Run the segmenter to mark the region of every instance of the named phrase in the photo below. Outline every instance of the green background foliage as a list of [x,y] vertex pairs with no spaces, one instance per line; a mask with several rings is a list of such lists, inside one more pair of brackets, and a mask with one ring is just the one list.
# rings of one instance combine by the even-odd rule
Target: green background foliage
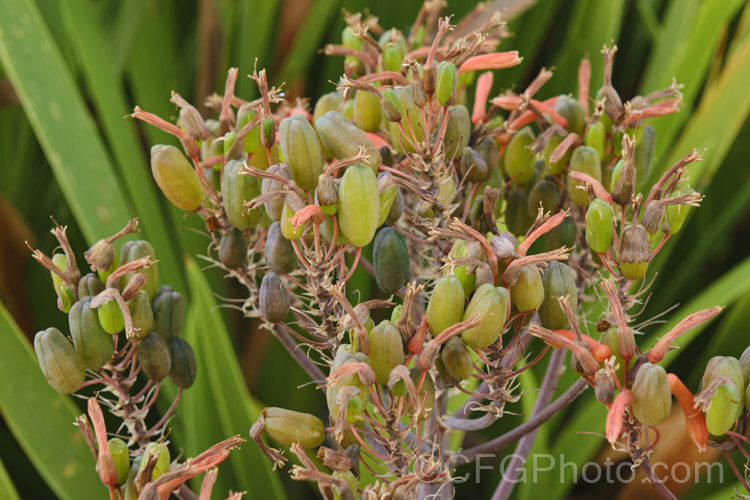
[[[47,272],[32,263],[23,241],[51,253],[50,215],[69,228],[74,248],[80,253],[96,240],[117,230],[131,217],[139,216],[142,235],[155,246],[163,281],[187,295],[191,306],[185,334],[197,350],[199,372],[197,384],[184,395],[171,437],[175,448],[190,456],[232,434],[246,435],[262,405],[282,405],[295,410],[323,412],[322,399],[307,380],[276,341],[231,310],[218,310],[216,296],[236,297],[241,291],[212,270],[201,273],[195,256],[205,252],[206,239],[190,229],[202,230],[196,217],[186,219],[159,194],[148,170],[148,151],[151,144],[173,142],[165,133],[125,118],[135,105],[168,118],[177,114],[168,100],[171,89],[199,104],[209,92],[221,91],[228,67],[240,66],[237,94],[250,99],[256,91],[248,78],[255,57],[276,85],[285,82],[290,96],[318,96],[329,90],[342,69],[342,59],[322,57],[317,48],[337,41],[344,25],[341,12],[371,9],[385,27],[408,28],[421,3],[411,0],[196,0],[65,0],[0,0],[0,307],[0,498],[99,498],[106,493],[94,472],[94,462],[71,422],[81,410],[81,401],[58,395],[44,382],[29,343],[35,331],[51,326],[66,328],[65,316],[57,310]],[[499,0],[492,4],[504,9],[512,35],[500,48],[520,50],[524,64],[495,74],[495,91],[523,88],[542,67],[554,67],[555,75],[542,91],[544,97],[576,91],[578,62],[587,55],[592,61],[592,91],[602,79],[601,46],[613,39],[619,45],[613,80],[625,99],[669,85],[673,77],[684,85],[685,102],[681,113],[652,121],[658,135],[656,176],[694,146],[703,152],[703,162],[691,167],[690,182],[706,195],[702,208],[694,211],[681,233],[671,239],[649,272],[660,272],[643,317],[649,318],[676,304],[666,323],[643,327],[646,345],[696,308],[725,304],[729,309],[705,329],[692,331],[680,340],[681,349],[669,355],[666,363],[694,389],[708,357],[718,354],[738,356],[747,345],[745,327],[750,319],[750,240],[745,237],[749,225],[750,187],[746,162],[749,153],[750,9],[741,0],[542,0]],[[533,452],[561,455],[580,466],[606,449],[603,438],[578,431],[603,432],[603,409],[589,394],[542,428]],[[215,492],[246,490],[250,499],[313,496],[310,486],[291,483],[284,473],[274,473],[252,443],[246,445],[221,467]],[[577,484],[571,472],[561,482],[556,471],[517,488],[516,498],[600,498],[624,489],[621,485],[597,486]],[[499,479],[499,468],[484,473],[482,483],[462,485],[459,494],[490,495]],[[723,497],[715,484],[698,484],[683,495],[687,498]],[[523,419],[511,415],[470,441],[496,436]],[[456,2],[451,8],[459,20],[473,5],[468,2]],[[539,374],[529,373],[522,381],[525,390],[532,388]],[[165,389],[162,408],[175,393]],[[532,407],[532,394],[517,411]],[[563,388],[575,379],[568,373],[562,380]],[[727,467],[724,487],[733,480]]]

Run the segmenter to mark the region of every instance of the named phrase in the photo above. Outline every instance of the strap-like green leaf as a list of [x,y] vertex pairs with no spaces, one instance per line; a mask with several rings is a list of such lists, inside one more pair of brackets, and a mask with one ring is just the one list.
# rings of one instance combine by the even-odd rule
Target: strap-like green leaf
[[1,460],[0,463],[0,498],[3,498],[7,500],[21,500],[17,492],[9,475]]

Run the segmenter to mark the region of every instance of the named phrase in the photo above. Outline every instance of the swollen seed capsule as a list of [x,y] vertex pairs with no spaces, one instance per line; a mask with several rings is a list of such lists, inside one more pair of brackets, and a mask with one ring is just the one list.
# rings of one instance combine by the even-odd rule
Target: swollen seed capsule
[[[575,171],[587,174],[597,180],[601,180],[601,169],[599,153],[593,147],[585,146],[580,146],[573,151],[570,163],[570,171]],[[570,198],[577,206],[588,206],[590,202],[589,194],[584,190],[579,188],[582,184],[568,176],[567,183],[567,187]]]
[[338,193],[334,178],[330,175],[324,173],[319,176],[317,187],[315,193],[315,199],[317,203],[321,208],[322,212],[327,215],[332,215],[336,213],[338,209]]
[[168,347],[172,364],[169,374],[169,378],[171,382],[182,389],[186,389],[192,386],[195,380],[197,369],[195,354],[190,344],[182,338],[175,337],[168,340]]
[[529,216],[532,220],[536,218],[540,205],[545,212],[555,213],[562,199],[562,193],[556,182],[551,178],[545,178],[535,184],[528,196],[528,206]]
[[444,138],[445,154],[447,159],[459,158],[464,148],[468,146],[471,134],[471,125],[470,116],[467,108],[462,105],[449,106],[449,115]]
[[320,142],[315,130],[303,115],[294,115],[282,120],[279,126],[279,139],[284,159],[291,169],[293,178],[299,187],[309,191],[314,189],[317,185],[318,177],[323,171],[323,157]]
[[516,132],[505,150],[503,157],[505,164],[505,170],[510,179],[519,184],[523,184],[529,181],[534,176],[535,170],[535,160],[533,151],[529,147],[532,143],[534,139],[530,128],[526,127]]
[[247,258],[247,247],[244,233],[235,228],[229,228],[221,237],[219,242],[218,253],[219,261],[226,267],[230,269],[240,268],[244,266]]
[[638,189],[641,189],[649,178],[652,168],[655,150],[656,140],[656,130],[650,125],[646,125],[643,130],[643,135],[640,141],[635,147],[634,161],[636,172],[636,185]]
[[623,383],[624,379],[625,368],[627,364],[622,357],[619,351],[618,327],[611,327],[602,333],[599,341],[603,344],[607,345],[610,349],[611,355],[615,357],[615,365],[617,366],[615,373],[619,380]]
[[136,337],[142,338],[149,334],[154,328],[154,317],[151,302],[145,290],[141,290],[128,302],[128,306],[133,324],[136,329]]
[[[264,207],[270,219],[274,221],[280,221],[284,202],[284,198],[278,198],[264,203]],[[261,182],[261,194],[265,195],[274,192],[279,192],[284,191],[284,186],[280,181],[268,178],[264,178]],[[286,164],[279,164],[268,167],[268,172],[288,179],[292,178],[291,170]]]
[[[62,253],[56,253],[51,258],[52,262],[58,269],[64,273],[67,261],[67,257]],[[59,293],[59,287],[63,282],[62,278],[54,272],[50,271],[53,287],[56,293]]]
[[187,308],[186,301],[183,295],[176,291],[170,289],[161,293],[153,300],[152,307],[154,318],[154,331],[166,340],[171,338],[180,336],[183,329]]
[[317,121],[317,119],[321,117],[326,113],[330,111],[338,111],[341,104],[341,97],[334,91],[322,95],[315,104],[313,115],[313,122]]
[[391,225],[396,224],[401,217],[403,213],[404,207],[404,199],[401,190],[397,187],[395,196],[387,215],[384,223]]
[[112,455],[117,475],[116,484],[121,486],[125,484],[127,481],[130,470],[129,450],[126,443],[121,439],[117,438],[113,438],[108,441],[108,447]]
[[290,446],[295,443],[299,443],[302,447],[307,449],[314,448],[322,444],[325,436],[323,422],[313,415],[294,411],[276,407],[270,407],[265,409],[264,413],[265,423],[265,432],[274,440],[285,446]]
[[[130,241],[123,243],[120,252],[121,265],[147,257],[154,262],[157,260],[154,248],[148,241],[142,240]],[[148,267],[127,273],[120,278],[120,287],[124,289],[127,284],[135,274],[141,274],[146,277],[146,281],[142,289],[146,291],[152,301],[159,287],[159,277],[158,266],[154,263]]]
[[549,231],[546,236],[545,247],[545,251],[551,251],[560,248],[564,246],[569,248],[574,246],[576,241],[577,231],[575,223],[571,217],[565,217],[560,225]]
[[589,246],[594,252],[601,253],[605,252],[610,248],[613,237],[613,213],[611,205],[603,200],[597,198],[591,202],[587,210],[586,217],[586,239]]
[[[453,272],[454,276],[459,280],[463,288],[465,297],[467,297],[474,291],[476,282],[476,273],[468,273],[466,265],[454,266]],[[453,258],[462,258],[467,256],[466,247],[467,242],[464,240],[457,240],[454,244],[450,251],[449,256]]]
[[545,291],[540,272],[536,265],[532,264],[527,264],[521,268],[517,283],[510,287],[511,302],[519,312],[524,312],[538,309],[543,303],[545,296]]
[[568,328],[569,322],[567,318],[563,312],[558,300],[559,297],[568,297],[571,309],[575,312],[578,304],[578,297],[575,274],[570,267],[557,261],[552,261],[548,266],[542,277],[542,281],[544,288],[544,299],[538,311],[541,324],[548,329],[553,330]]
[[463,321],[470,320],[473,316],[478,315],[482,318],[482,322],[478,325],[462,332],[461,337],[465,344],[474,348],[483,349],[495,343],[500,336],[507,318],[508,306],[510,299],[507,288],[495,287],[491,284],[482,284],[476,291],[470,301],[463,315]]
[[620,254],[619,258],[620,270],[623,276],[631,280],[636,280],[642,278],[646,273],[651,257],[651,251],[648,236],[644,228],[640,225],[626,227],[623,232],[620,248]]
[[473,368],[473,364],[470,352],[465,343],[458,337],[452,337],[443,348],[441,354],[441,360],[446,372],[456,383],[468,378],[471,374]]
[[352,244],[358,247],[364,247],[372,241],[380,219],[377,180],[371,168],[361,164],[356,164],[348,167],[343,175],[339,190],[339,207],[338,216],[339,228]]
[[58,285],[58,306],[63,313],[68,313],[75,301],[75,296],[71,287],[65,284]]
[[289,312],[289,298],[287,292],[279,275],[271,271],[266,274],[263,279],[259,291],[259,305],[262,316],[265,320],[271,323],[281,323]]
[[[390,123],[389,128],[394,148],[401,153],[413,153],[415,150],[411,142],[422,142],[424,134],[424,125],[420,109],[415,104],[411,86],[393,88],[399,104],[397,107],[401,113],[401,118],[400,123],[405,133],[402,133],[397,123]],[[384,95],[391,100],[387,91]]]
[[736,415],[742,411],[743,406],[742,401],[742,397],[737,387],[731,384],[723,384],[718,387],[711,400],[709,408],[705,412],[706,426],[710,434],[717,436],[722,436],[733,427],[737,419]]
[[264,252],[266,265],[273,271],[280,274],[287,274],[293,271],[297,266],[297,257],[291,242],[283,236],[280,223],[274,222],[269,228],[266,239]]
[[406,284],[410,279],[409,258],[409,252],[403,236],[395,229],[388,227],[378,232],[374,242],[373,255],[376,282],[381,291],[387,295],[394,293]]
[[463,287],[458,279],[453,274],[439,278],[436,282],[429,300],[426,312],[426,318],[432,335],[436,336],[449,327],[461,321],[463,316],[465,299]]
[[546,144],[542,154],[545,162],[545,169],[549,174],[558,175],[564,171],[566,165],[569,161],[572,153],[569,149],[564,156],[559,160],[555,162],[551,161],[552,154],[562,141],[562,138],[558,135],[552,135]]
[[34,348],[42,371],[47,382],[56,390],[61,393],[70,394],[78,390],[84,382],[85,376],[85,369],[83,361],[80,355],[64,335],[57,328],[49,328],[36,334],[34,340]]
[[224,167],[221,183],[221,192],[225,212],[232,225],[242,230],[253,228],[260,222],[261,218],[257,209],[247,211],[244,202],[252,200],[261,194],[260,179],[251,175],[241,174],[240,171],[243,167],[243,162],[236,160],[230,160]]
[[[668,205],[665,207],[666,215],[666,219],[671,233],[676,234],[682,227],[692,207],[689,205]],[[676,189],[671,196],[672,198],[687,195],[696,192],[690,186],[683,186]]]
[[[708,388],[715,379],[724,376],[729,377],[732,381],[731,385],[735,386],[738,396],[745,386],[743,370],[740,361],[733,357],[727,356],[715,356],[710,359],[706,366],[706,368],[700,384],[702,389]],[[729,416],[734,423],[739,417],[743,406],[738,397],[734,401],[739,403],[731,407],[735,409],[735,413]]]
[[615,165],[612,171],[611,176],[610,182],[608,184],[604,184],[605,186],[609,185],[609,192],[611,193],[615,191],[615,186],[616,186],[621,174],[624,167],[625,162],[621,158]]
[[349,158],[357,154],[360,146],[365,146],[368,157],[369,167],[376,173],[381,163],[381,158],[377,148],[367,135],[353,124],[343,115],[336,111],[330,111],[314,122],[323,146],[337,159]]
[[[320,232],[323,239],[329,243],[331,243],[333,239],[334,235],[334,220],[337,220],[335,215],[326,218],[320,227]],[[336,245],[344,245],[349,242],[345,235],[341,232],[340,227],[336,234]]]
[[463,151],[460,167],[461,167],[461,172],[469,182],[480,183],[488,179],[489,173],[488,167],[486,163],[479,153],[470,147],[466,147]]
[[586,127],[584,141],[584,145],[592,147],[598,151],[600,157],[604,157],[605,147],[605,141],[606,133],[604,125],[600,120]]
[[495,139],[491,137],[485,137],[478,141],[474,147],[474,148],[480,155],[486,163],[490,176],[498,169],[500,162],[499,148]]
[[79,299],[89,296],[94,297],[104,290],[104,283],[100,280],[98,276],[93,273],[89,273],[81,278],[78,284],[78,293]]
[[151,170],[157,184],[166,197],[176,206],[182,210],[193,211],[200,207],[203,199],[203,192],[196,172],[182,153],[176,147],[169,145],[156,145],[151,148]]
[[155,332],[152,332],[141,340],[138,346],[138,360],[143,370],[149,378],[155,382],[160,382],[169,374],[172,364],[168,346],[164,338]]
[[516,188],[510,194],[508,199],[505,217],[505,221],[509,231],[516,236],[524,236],[531,226],[534,220],[529,214],[529,197],[527,192],[521,188]]
[[152,480],[155,480],[162,475],[169,471],[169,467],[171,460],[171,456],[166,444],[152,442],[147,445],[142,458],[139,468],[143,471],[146,467],[150,456],[158,456],[156,463],[153,470]]
[[632,387],[633,399],[632,406],[633,416],[642,423],[648,425],[658,425],[665,421],[671,412],[672,396],[665,369],[660,366],[645,362],[638,370]]
[[457,98],[456,89],[458,81],[458,73],[454,63],[447,61],[442,61],[437,68],[436,81],[436,97],[441,106],[448,106],[453,104]]
[[112,335],[116,334],[123,330],[125,325],[123,314],[116,300],[112,299],[97,307],[97,314],[99,322],[103,329],[108,333]]
[[373,132],[379,130],[383,115],[380,101],[377,96],[365,91],[356,91],[354,99],[354,122],[357,127],[367,132]]
[[[260,140],[260,126],[256,126],[246,134],[243,140],[243,149],[246,154],[252,154],[262,146]],[[257,115],[257,109],[247,109],[239,108],[237,120],[237,127],[239,131],[249,123],[256,119]]]
[[[379,217],[378,226],[382,225],[386,221],[397,195],[398,189],[398,185],[390,183],[391,174],[384,172],[377,176],[379,193],[378,197],[379,201]],[[387,186],[384,189],[380,186]]]
[[388,42],[383,47],[383,65],[386,71],[399,72],[401,71],[401,66],[404,55],[399,44],[392,42]]
[[285,238],[289,240],[293,240],[301,237],[304,231],[304,224],[296,227],[292,224],[291,219],[295,214],[294,209],[293,211],[285,201],[282,208],[280,224],[282,233]]
[[90,308],[91,297],[85,297],[73,305],[68,316],[69,325],[74,345],[87,369],[97,370],[104,366],[111,358],[114,351],[114,345],[112,336],[105,332],[99,323],[95,310]]
[[584,111],[580,103],[575,99],[567,95],[560,95],[555,105],[554,110],[562,116],[568,121],[567,127],[567,131],[576,133],[579,137],[583,136],[583,132],[585,124],[585,118]]
[[404,363],[405,359],[403,341],[400,333],[390,321],[384,320],[372,329],[369,335],[369,354],[370,364],[376,376],[376,383],[384,385],[388,383],[388,379],[391,372],[395,367]]

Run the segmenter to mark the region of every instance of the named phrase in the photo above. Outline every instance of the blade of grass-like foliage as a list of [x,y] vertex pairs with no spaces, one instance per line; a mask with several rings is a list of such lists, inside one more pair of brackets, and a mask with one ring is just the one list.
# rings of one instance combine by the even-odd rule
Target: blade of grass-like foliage
[[705,184],[720,166],[723,159],[750,111],[750,95],[747,91],[747,83],[750,79],[750,38],[746,38],[727,62],[721,74],[710,88],[706,90],[697,109],[690,118],[690,122],[674,146],[670,148],[672,152],[663,164],[668,166],[673,164],[690,149],[694,147],[705,151],[702,155],[703,161],[690,165],[690,176],[691,184],[698,186]]
[[21,500],[14,486],[12,481],[7,472],[1,460],[0,462],[0,498],[3,498],[7,500]]
[[[201,352],[207,373],[202,374],[208,379],[211,390],[209,394],[214,398],[212,404],[218,414],[218,424],[225,438],[239,433],[247,438],[247,433],[262,409],[249,395],[227,331],[210,290],[200,270],[194,261],[188,260],[186,265],[188,280],[195,317],[196,330],[199,341],[195,348]],[[229,461],[237,477],[239,488],[247,491],[251,498],[265,499],[285,497],[277,474],[271,470],[270,461],[265,458],[254,443],[249,443],[230,455]]]
[[550,90],[554,89],[558,92],[569,92],[577,87],[577,73],[581,58],[588,56],[591,61],[591,76],[592,88],[594,93],[602,81],[603,73],[603,62],[599,53],[603,46],[613,40],[617,40],[620,30],[624,14],[625,2],[621,0],[615,0],[603,2],[596,0],[581,0],[574,3],[573,12],[568,27],[566,38],[556,58],[556,69],[554,79],[548,83]]
[[271,49],[274,43],[276,19],[280,4],[279,0],[242,0],[240,8],[240,15],[239,30],[235,45],[235,61],[231,64],[239,68],[239,76],[236,86],[237,95],[249,99],[258,94],[257,86],[246,76],[253,71],[255,57],[259,59],[258,68],[271,66]]
[[745,491],[742,485],[739,482],[731,486],[729,486],[710,496],[702,498],[705,500],[724,500],[732,498],[739,498],[736,493],[744,493]]
[[69,398],[53,390],[44,378],[32,349],[4,305],[0,302],[0,374],[0,414],[36,469],[59,498],[70,499],[100,498],[106,491],[95,471],[95,462],[79,431],[73,424],[74,419],[81,414]]
[[341,0],[319,0],[310,4],[310,10],[305,21],[299,30],[275,81],[284,82],[288,85],[298,77],[307,71],[316,53],[321,46],[326,27],[336,12]]
[[87,240],[92,243],[100,237],[113,233],[125,225],[129,217],[129,211],[124,198],[117,185],[111,162],[96,131],[94,123],[32,0],[0,0],[0,59],[18,94],[26,113],[52,167],[56,178]]
[[134,0],[119,4],[116,18],[115,33],[113,37],[112,60],[110,63],[111,71],[116,78],[119,78],[124,70],[142,19],[146,8],[147,0]]
[[[682,90],[684,103],[680,112],[654,120],[652,124],[657,133],[656,158],[668,161],[658,163],[660,168],[655,168],[651,176],[653,180],[671,164],[674,154],[668,155],[670,151],[675,152],[673,139],[684,123],[689,119],[689,126],[694,126],[698,118],[691,114],[694,102],[700,91],[727,25],[743,3],[741,0],[709,0],[701,3],[690,29],[683,32],[683,37],[677,39],[659,40],[670,47],[670,56],[666,64],[655,68],[644,82],[642,89],[643,94],[668,86],[674,77],[678,83],[685,84]],[[690,145],[699,146],[694,140]],[[675,7],[682,2],[674,2]],[[700,106],[706,101],[704,96]],[[655,58],[652,63],[657,63]]]

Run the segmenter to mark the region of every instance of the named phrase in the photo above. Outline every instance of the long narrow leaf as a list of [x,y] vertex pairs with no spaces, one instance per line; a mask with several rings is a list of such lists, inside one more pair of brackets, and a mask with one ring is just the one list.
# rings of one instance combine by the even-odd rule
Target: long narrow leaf
[[3,498],[7,500],[19,500],[20,498],[6,469],[1,460],[0,462],[0,498]]
[[118,188],[111,162],[96,131],[94,123],[37,9],[31,0],[0,0],[0,59],[7,72],[69,204],[87,240],[91,242],[102,236],[114,233],[126,223],[130,213],[125,200]]
[[55,494],[62,499],[74,499],[99,498],[106,493],[106,487],[100,482],[95,470],[95,462],[79,431],[73,424],[75,418],[81,414],[69,398],[53,390],[43,377],[35,355],[25,338],[4,305],[0,303],[0,359],[0,414],[36,469]]

